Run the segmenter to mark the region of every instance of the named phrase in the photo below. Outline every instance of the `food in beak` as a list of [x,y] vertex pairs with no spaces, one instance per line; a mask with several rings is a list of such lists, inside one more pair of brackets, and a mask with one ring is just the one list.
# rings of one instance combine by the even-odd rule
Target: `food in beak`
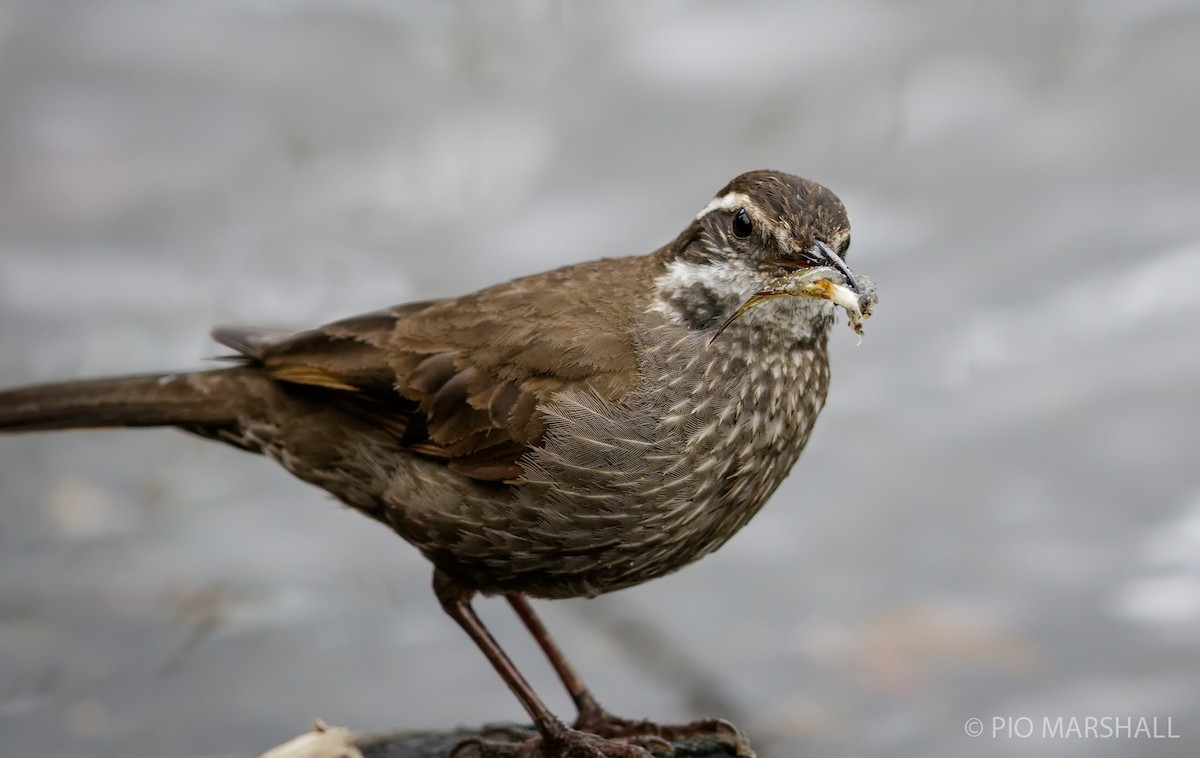
[[876,288],[873,282],[866,276],[851,277],[849,273],[830,266],[819,266],[789,272],[771,281],[766,289],[753,295],[719,327],[713,337],[713,341],[732,323],[749,309],[769,299],[786,296],[798,296],[829,300],[847,312],[851,328],[861,336],[863,332],[862,323],[870,316],[877,301]]

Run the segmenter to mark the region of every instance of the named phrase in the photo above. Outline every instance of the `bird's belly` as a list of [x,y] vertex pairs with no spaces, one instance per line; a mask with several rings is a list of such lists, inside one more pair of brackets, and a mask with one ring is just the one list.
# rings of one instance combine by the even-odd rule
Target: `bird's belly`
[[547,411],[550,419],[545,445],[525,460],[523,482],[510,487],[472,487],[456,494],[457,501],[431,510],[437,532],[430,540],[411,532],[405,535],[442,569],[486,593],[514,592],[548,598],[598,595],[666,575],[720,547],[756,513],[787,474],[804,445],[825,397],[828,374],[823,350],[789,355],[786,361],[724,366],[618,407],[583,393],[564,397]]

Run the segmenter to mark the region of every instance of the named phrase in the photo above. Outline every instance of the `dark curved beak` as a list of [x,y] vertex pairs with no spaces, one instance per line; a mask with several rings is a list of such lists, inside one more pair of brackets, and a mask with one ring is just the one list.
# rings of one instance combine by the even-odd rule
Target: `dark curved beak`
[[841,257],[825,243],[818,240],[808,249],[785,258],[778,258],[772,261],[789,271],[825,266],[835,269],[845,277],[846,281],[845,285],[856,294],[860,295],[864,294],[863,287]]
[[840,271],[846,278],[846,286],[852,290],[855,294],[862,295],[863,291],[855,276],[840,256],[825,243],[821,241],[816,241],[810,251],[811,257],[821,261],[823,265],[827,265]]

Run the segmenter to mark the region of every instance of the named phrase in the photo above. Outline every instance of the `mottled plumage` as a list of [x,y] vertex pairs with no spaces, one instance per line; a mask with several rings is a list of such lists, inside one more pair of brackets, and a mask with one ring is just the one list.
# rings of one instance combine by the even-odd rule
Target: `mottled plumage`
[[233,366],[213,371],[55,385],[0,393],[0,431],[123,425],[171,425],[272,456],[294,474],[389,526],[422,551],[439,571],[439,594],[453,616],[472,631],[456,605],[478,592],[553,598],[600,594],[664,575],[718,548],[756,513],[798,459],[824,401],[829,379],[826,345],[834,307],[825,300],[789,296],[752,308],[714,340],[717,327],[775,277],[798,268],[830,264],[820,256],[846,253],[850,226],[838,198],[815,182],[763,170],[739,176],[671,243],[646,256],[584,263],[512,281],[462,297],[393,307],[292,335],[223,327],[214,336],[238,353]]

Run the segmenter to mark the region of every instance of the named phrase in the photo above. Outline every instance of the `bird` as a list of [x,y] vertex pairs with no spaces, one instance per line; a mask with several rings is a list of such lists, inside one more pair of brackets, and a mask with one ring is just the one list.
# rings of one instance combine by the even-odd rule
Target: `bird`
[[[525,708],[535,728],[523,739],[475,744],[497,755],[646,757],[654,745],[699,728],[726,736],[751,755],[741,732],[719,718],[675,726],[621,718],[602,707],[538,619],[528,599],[592,597],[662,577],[718,549],[756,514],[787,475],[808,441],[830,385],[828,340],[839,304],[858,331],[877,299],[873,283],[847,268],[850,222],[839,197],[817,182],[779,171],[761,170],[740,174],[721,189],[674,240],[646,255],[595,260],[508,281],[467,295],[393,306],[297,333],[219,326],[212,337],[233,352],[222,366],[205,370],[73,381],[0,391],[0,433],[115,427],[173,427],[272,458],[292,474],[388,527],[419,550],[433,566],[433,590],[443,609],[476,644]],[[478,618],[471,602],[479,596],[504,596],[545,653],[579,711],[570,727],[549,710]]]

